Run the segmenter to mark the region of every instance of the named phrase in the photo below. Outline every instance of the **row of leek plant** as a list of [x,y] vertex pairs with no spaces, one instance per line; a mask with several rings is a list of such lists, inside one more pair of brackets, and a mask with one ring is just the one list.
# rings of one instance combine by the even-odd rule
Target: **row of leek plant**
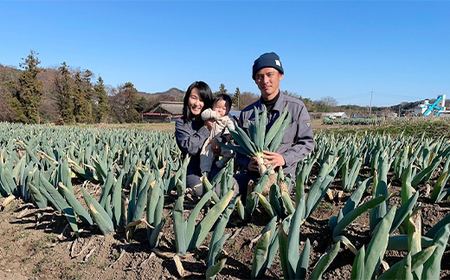
[[339,125],[376,125],[380,124],[383,120],[379,118],[352,118],[338,119],[334,119],[324,118],[323,122],[324,124]]
[[[45,198],[52,203],[56,208],[65,213],[68,220],[71,226],[75,225],[73,216],[77,216],[84,220],[80,217],[84,217],[86,223],[90,223],[88,217],[81,209],[79,213],[75,211],[76,207],[72,205],[72,211],[57,194],[62,192],[68,205],[69,199],[65,189],[66,185],[71,186],[70,180],[67,180],[68,176],[60,175],[64,172],[68,171],[69,160],[62,156],[64,153],[41,153],[41,158],[43,161],[39,160],[40,165],[35,162],[38,157],[35,159],[31,156],[29,156],[30,160],[36,164],[32,165],[23,164],[28,160],[24,158],[25,154],[9,152],[11,153],[2,153],[2,170],[9,170],[2,173],[2,186],[5,185],[9,186],[11,191],[9,193],[15,193],[21,196],[19,184],[15,182],[25,182],[22,184],[26,185],[26,182],[31,182],[30,186],[35,185],[40,186],[38,190],[43,189],[41,196],[33,200],[38,201],[45,201]],[[179,169],[175,176],[171,177],[167,176],[163,178],[160,172],[154,172],[150,174],[150,170],[159,170],[156,166],[161,168],[165,166],[173,167],[177,163],[164,163],[160,158],[157,160],[147,160],[148,167],[142,167],[137,170],[137,165],[132,162],[129,164],[132,168],[136,168],[135,172],[126,173],[131,177],[130,201],[128,204],[138,211],[143,208],[142,206],[143,201],[147,201],[143,197],[146,193],[149,198],[149,193],[148,191],[154,182],[153,189],[156,185],[156,181],[165,183],[160,187],[166,191],[169,189],[176,187],[180,194],[179,199],[182,200],[183,194],[183,188],[180,184],[184,181],[183,176],[182,168]],[[335,155],[340,153],[331,146],[329,146],[328,151],[322,153],[325,156],[315,158],[318,153],[313,154],[308,160],[311,159],[310,162],[320,162],[321,169],[309,192],[306,199],[310,199],[309,205],[306,201],[305,204],[310,206],[304,208],[303,213],[311,213],[320,201],[329,185],[336,175],[338,168],[343,164],[341,160],[342,156],[338,159]],[[111,232],[112,227],[107,217],[116,223],[126,220],[130,230],[129,232],[132,233],[133,223],[140,221],[136,218],[124,218],[127,216],[116,216],[115,220],[113,220],[111,213],[108,213],[108,209],[113,212],[118,209],[114,208],[117,197],[113,200],[114,194],[114,188],[111,186],[109,192],[105,190],[105,185],[108,186],[112,182],[118,185],[123,185],[116,182],[124,178],[120,176],[117,178],[109,172],[104,178],[104,188],[101,201],[103,205],[98,205],[90,198],[88,193],[85,194],[86,203],[89,205],[88,208],[96,223],[104,225],[103,229],[105,233]],[[386,192],[387,180],[385,179],[386,167],[382,172],[381,169],[384,166],[390,166],[396,160],[391,158],[395,153],[385,148],[387,150],[383,153],[379,152],[371,153],[373,158],[372,162],[375,167],[374,172],[378,175],[374,178],[383,183],[377,183],[373,189],[375,199],[384,198]],[[280,195],[281,191],[276,187],[272,187],[270,195],[270,204],[265,203],[263,196],[255,194],[265,207],[269,209],[268,205],[272,205],[272,214],[274,217],[276,212],[278,216],[282,216],[282,211],[278,211],[281,207],[285,207],[289,215],[293,215],[293,207],[283,201]],[[99,175],[101,176],[101,168],[100,159],[98,166],[94,164],[91,166],[86,167],[88,164],[80,163],[78,165],[71,163],[71,170],[76,173],[78,167],[83,168],[87,168],[91,173],[94,180],[100,182]],[[374,220],[380,221],[384,219],[383,213],[387,213],[387,209],[383,206],[378,209],[377,213],[381,213],[383,214],[374,214]],[[448,155],[446,147],[445,149],[436,148],[437,144],[433,146],[433,148],[441,159]],[[300,189],[297,182],[297,191],[298,195],[296,201],[297,205],[303,205],[301,201],[304,196],[304,190]],[[391,146],[383,143],[386,138],[376,140],[376,142],[378,147],[392,147]],[[422,158],[427,159],[432,162],[436,157],[431,154],[429,158],[421,153],[417,153]],[[19,173],[22,174],[33,174],[33,176],[28,176],[18,175],[19,170],[27,168],[28,173]],[[440,232],[440,229],[444,228],[448,223],[442,222],[439,227],[436,227],[435,232]],[[344,224],[349,223],[350,218],[347,218],[347,221],[339,220],[340,227],[345,228]],[[411,167],[404,170],[409,175],[414,178],[411,165],[408,165]],[[410,186],[409,193],[413,193],[411,180],[409,181],[406,180],[405,186]],[[108,156],[102,156],[103,166],[111,166],[110,163],[104,163],[108,158]],[[18,143],[22,149],[27,150],[31,145],[24,146],[25,142],[22,139],[23,143]],[[211,196],[216,202],[220,201],[218,196],[214,199],[215,193],[210,191]],[[354,216],[347,213],[340,215],[344,218]],[[300,220],[303,221],[309,215],[305,214],[302,214]],[[120,167],[116,162],[112,164],[118,171]],[[60,192],[51,192],[52,188],[46,188],[53,185],[53,190],[57,189]],[[185,247],[191,247],[191,240],[188,244],[185,240]],[[289,180],[289,178],[281,178],[284,176],[279,176],[278,180]],[[176,211],[180,212],[178,208],[183,203],[178,203]],[[424,151],[429,151],[429,148],[420,148]],[[80,171],[77,175],[83,177],[83,173]],[[304,178],[300,179],[302,183],[299,185],[304,185]],[[403,193],[408,193],[408,189],[406,187]],[[107,154],[108,149],[105,149],[103,155]],[[8,154],[11,158],[4,157],[4,154]],[[398,144],[394,150],[395,152],[399,148]],[[93,155],[91,159],[98,157],[98,155]],[[227,188],[226,183],[223,187],[224,191]],[[217,259],[214,260],[210,263],[217,263]],[[429,234],[434,238],[437,234]],[[443,141],[440,146],[446,146]],[[358,204],[354,198],[354,205]],[[125,175],[124,171],[118,173]],[[14,175],[8,176],[8,172]],[[158,195],[158,199],[160,199],[162,195]],[[415,203],[410,202],[409,205],[413,205]],[[106,194],[111,195],[110,199]],[[376,159],[377,163],[374,163],[374,159]],[[125,166],[127,164],[121,164],[121,166]],[[43,170],[45,166],[48,170]],[[180,224],[185,224],[185,220]],[[135,216],[133,215],[128,215],[128,217]],[[152,205],[156,205],[156,203],[151,203]],[[123,208],[122,209],[121,213],[124,213]],[[30,170],[30,166],[34,167]],[[98,176],[96,180],[94,176]],[[102,222],[103,218],[106,222]],[[154,227],[158,224],[154,223]],[[412,198],[409,196],[408,200]],[[106,204],[108,207],[104,208]],[[112,177],[113,179],[107,180]],[[148,155],[146,157],[151,158]],[[13,158],[15,160],[9,160]],[[53,169],[49,167],[55,167]],[[416,174],[420,174],[421,171]],[[222,192],[224,195],[226,192]],[[227,203],[223,203],[224,206]],[[443,220],[449,220],[447,218]],[[155,179],[157,176],[158,180]],[[221,244],[220,242],[216,244]]]
[[[301,253],[299,255],[299,247],[301,231],[301,226],[307,213],[304,212],[307,208],[305,197],[303,195],[294,212],[286,218],[280,219],[277,215],[273,217],[263,230],[260,238],[255,248],[251,275],[252,279],[263,278],[267,269],[269,269],[277,253],[279,253],[284,279],[306,279],[307,274],[309,267],[309,262],[311,247],[309,239],[306,240],[305,245]],[[340,245],[338,241],[328,253],[323,255],[314,268],[311,270],[310,279],[319,279],[329,266],[338,253]]]
[[[443,253],[447,247],[450,231],[449,215],[431,229],[425,236],[420,236],[423,230],[421,226],[420,205],[416,205],[420,193],[417,193],[402,197],[402,205],[398,210],[395,205],[388,210],[387,201],[392,194],[382,195],[382,190],[386,184],[385,176],[382,171],[375,178],[369,177],[354,192],[338,215],[329,220],[330,226],[333,232],[333,240],[334,244],[328,253],[323,255],[311,272],[309,279],[320,279],[323,273],[337,255],[341,241],[356,255],[352,272],[352,279],[406,279],[413,275],[415,279],[438,279]],[[307,204],[308,196],[302,195],[294,213],[282,220],[278,216],[274,216],[264,230],[255,250],[252,273],[252,278],[261,278],[272,263],[275,255],[279,249],[284,279],[305,279],[308,269],[310,249],[310,243],[307,239],[303,251],[299,254],[299,238],[301,230],[299,229],[307,215]],[[371,218],[372,238],[366,248],[364,244],[359,250],[343,235],[345,228],[366,212],[370,213]],[[387,270],[384,274],[377,276],[381,263],[386,264],[383,259],[386,250],[408,250],[407,256]],[[373,182],[373,199],[363,204],[359,205],[363,194]],[[398,235],[393,233],[403,225],[403,229],[399,231],[407,233]],[[411,185],[407,183],[403,187],[402,193],[407,193],[406,187]],[[278,229],[275,225],[280,221]],[[289,234],[284,233],[289,229]]]
[[381,156],[388,158],[389,162],[389,169],[385,172],[393,172],[397,180],[402,180],[404,172],[411,166],[412,186],[417,189],[422,185],[427,183],[433,186],[430,198],[436,202],[443,200],[449,194],[450,190],[446,185],[450,176],[449,172],[450,142],[444,138],[428,139],[423,136],[419,138],[398,136],[392,139],[389,135],[370,134],[347,136],[349,137],[318,134],[315,152],[299,164],[298,179],[298,184],[306,184],[311,175],[311,171],[314,165],[320,166],[328,154],[332,153],[340,157],[337,177],[341,178],[343,191],[352,191],[362,180],[363,171],[369,168],[372,175],[378,170]]
[[[114,232],[118,226],[125,226],[127,239],[132,239],[136,226],[143,223],[147,226],[149,246],[156,249],[166,219],[163,215],[164,195],[173,189],[178,190],[179,196],[173,210],[174,227],[177,233],[175,240],[178,254],[182,254],[199,246],[203,241],[222,213],[227,208],[225,216],[229,216],[234,209],[237,199],[230,205],[229,203],[232,197],[231,182],[233,167],[232,163],[220,173],[223,178],[220,182],[221,193],[216,194],[211,184],[204,186],[210,189],[191,213],[187,221],[183,221],[186,168],[189,158],[184,159],[182,166],[169,156],[167,145],[160,145],[166,148],[150,150],[144,157],[128,156],[118,165],[118,160],[107,145],[100,153],[92,149],[72,149],[85,155],[80,159],[73,153],[64,155],[61,151],[45,152],[39,150],[31,151],[31,144],[24,139],[15,142],[20,148],[38,156],[34,158],[18,154],[11,149],[7,155],[1,152],[2,188],[5,194],[20,196],[17,177],[24,174],[29,174],[29,184],[24,184],[24,190],[38,207],[43,208],[49,205],[64,214],[76,236],[79,226],[96,224],[102,233],[106,235]],[[220,252],[227,236],[222,236],[228,219],[221,218],[211,242],[211,250],[208,262],[208,274],[212,279],[226,263]],[[76,198],[71,182],[73,176],[100,184],[102,192],[98,201],[92,196],[84,185],[80,188],[87,206],[87,211]],[[216,203],[200,223],[196,225],[197,216],[203,206],[212,197]],[[30,172],[21,172],[25,166],[34,169]],[[128,197],[124,188],[128,190]],[[219,183],[213,180],[212,184]]]
[[[324,149],[318,148],[322,155],[314,154],[301,163],[298,176],[296,201],[299,206],[294,214],[286,201],[280,202],[279,188],[276,184],[272,185],[268,200],[260,192],[268,176],[267,172],[263,174],[261,179],[254,191],[267,211],[273,218],[264,230],[261,238],[256,248],[252,273],[253,278],[261,277],[270,265],[278,248],[276,236],[286,236],[283,229],[281,232],[274,229],[275,220],[281,218],[280,212],[281,206],[285,206],[294,217],[295,230],[289,231],[296,237],[299,233],[298,228],[310,214],[321,200],[330,184],[334,179],[338,170],[342,170],[342,176],[344,183],[344,190],[350,190],[355,183],[356,177],[363,162],[363,154],[370,156],[365,160],[370,161],[371,171],[375,176],[372,192],[374,199],[356,208],[363,194],[371,182],[372,178],[365,180],[352,195],[344,209],[340,211],[339,215],[330,219],[330,226],[333,230],[333,241],[337,242],[333,247],[330,254],[320,261],[318,265],[311,275],[314,280],[320,278],[323,270],[336,255],[339,247],[339,242],[343,241],[358,257],[357,269],[352,276],[358,279],[375,277],[390,239],[395,246],[398,242],[394,236],[389,237],[400,225],[412,215],[419,193],[417,192],[403,200],[403,204],[397,212],[394,206],[388,212],[388,190],[387,175],[394,160],[398,170],[409,171],[406,166],[410,167],[415,158],[405,158],[406,152],[397,152],[402,145],[401,141],[390,141],[389,137],[379,137],[374,140],[368,138],[366,143],[372,143],[374,148],[360,149],[364,144],[350,146],[352,150],[345,148],[351,142],[348,138],[336,146],[331,145]],[[292,279],[305,279],[308,261],[305,256],[309,256],[309,241],[305,247],[306,254],[301,254],[300,261],[298,255],[298,240],[288,245],[285,238],[280,237],[279,241],[282,245],[280,249],[280,254],[285,278]],[[355,247],[342,233],[346,226],[367,211],[370,211],[370,228],[374,236],[370,242],[366,253],[364,247],[358,252]],[[416,147],[415,157],[422,149],[422,170],[414,176],[413,184],[417,186],[418,182],[429,180],[432,172],[449,153],[449,146],[444,147],[427,167],[423,166],[424,158],[429,158],[427,152],[429,148],[428,141],[422,146]],[[421,266],[426,263],[426,270],[423,275],[428,277],[434,273],[434,278],[438,277],[440,269],[433,271],[430,267],[436,267],[441,260],[429,251],[416,251],[414,257],[419,260],[416,266]],[[306,199],[303,187],[314,163],[320,161],[321,168],[318,176],[312,185]],[[403,266],[396,276],[417,275],[422,277],[422,270],[415,267],[411,269],[411,254],[408,259],[401,262]],[[249,150],[256,145],[242,133],[234,139],[242,146],[248,148],[238,152],[254,156]],[[442,222],[434,227],[441,237],[445,239],[448,222]],[[435,146],[437,151],[444,142],[440,139]],[[439,181],[446,180],[446,172],[444,172]],[[398,268],[387,271],[385,275],[389,275]],[[258,121],[255,120],[255,125],[250,124],[250,128],[257,127]],[[448,159],[444,166],[444,171],[448,166]],[[441,246],[441,251],[445,250],[445,246]],[[352,168],[348,168],[351,162]]]
[[[99,203],[93,202],[84,188],[83,196],[87,199],[86,203],[94,221],[106,235],[114,231],[113,222],[116,226],[136,221],[143,202],[158,206],[158,211],[148,209],[149,224],[159,225],[161,220],[150,216],[158,217],[164,204],[163,194],[168,192],[173,184],[172,169],[177,169],[179,164],[173,151],[178,151],[171,136],[167,134],[155,133],[144,134],[140,132],[129,138],[131,132],[125,130],[121,133],[108,132],[104,133],[96,130],[54,129],[61,133],[48,133],[47,127],[37,126],[18,126],[19,130],[23,128],[25,133],[19,135],[17,130],[8,138],[0,151],[0,192],[1,196],[20,197],[27,201],[31,199],[39,207],[53,206],[66,215],[73,230],[77,235],[78,229],[74,217],[80,217],[82,224],[93,224],[92,219],[75,199],[71,182],[74,176],[102,184],[102,196]],[[153,192],[149,196],[160,203],[151,203],[133,191],[141,186],[148,191],[151,184]],[[131,197],[125,198],[122,190],[124,186],[131,189]],[[152,171],[162,167],[167,168],[165,175]],[[139,133],[142,139],[150,139],[149,143],[144,140],[135,141]],[[124,205],[128,205],[128,214],[124,209]],[[119,139],[117,135],[125,135]],[[115,148],[110,149],[109,144]]]
[[[131,168],[139,162],[145,162],[144,156],[149,157],[151,153],[159,155],[161,163],[163,158],[171,158],[177,156],[175,141],[165,141],[172,144],[171,148],[158,151],[161,147],[158,135],[149,137],[140,133],[131,131],[122,132],[114,131],[105,134],[98,131],[90,132],[83,129],[77,131],[73,129],[61,129],[61,134],[56,128],[48,127],[39,127],[33,130],[28,129],[21,136],[17,132],[11,133],[11,129],[8,130],[10,136],[7,147],[16,149],[20,149],[19,154],[24,154],[41,169],[48,169],[63,156],[67,156],[74,173],[81,178],[95,182],[104,183],[107,169],[112,167],[124,169],[124,185],[130,185],[132,178]],[[337,176],[342,178],[341,182],[345,191],[351,191],[361,179],[360,172],[362,168],[370,166],[372,174],[378,167],[378,158],[383,151],[388,152],[392,161],[391,169],[399,180],[407,167],[413,165],[412,175],[413,179],[412,185],[416,188],[419,184],[428,182],[438,172],[439,178],[435,181],[432,196],[433,201],[441,201],[449,192],[449,188],[445,188],[449,175],[448,171],[449,163],[442,165],[442,161],[448,159],[449,149],[449,143],[443,138],[432,140],[422,137],[416,139],[400,135],[394,139],[387,135],[378,135],[366,134],[361,136],[339,137],[318,135],[316,152],[310,157],[301,162],[299,170],[300,184],[306,183],[311,173],[312,167],[316,163],[320,166],[325,159],[327,154],[332,150],[340,159]],[[263,138],[255,152],[269,147],[271,135],[282,135],[282,133],[268,133],[268,137]],[[169,168],[175,170],[179,169],[179,161],[173,161]],[[260,130],[253,129],[256,138],[261,138]],[[55,158],[41,162],[40,157]],[[51,129],[55,133],[44,133],[45,129]],[[148,143],[159,143],[151,147]],[[264,124],[263,117],[258,125]],[[15,136],[16,141],[12,141],[11,136]],[[137,141],[144,138],[150,141]],[[17,158],[12,162],[18,162]],[[29,128],[34,126],[23,126]]]

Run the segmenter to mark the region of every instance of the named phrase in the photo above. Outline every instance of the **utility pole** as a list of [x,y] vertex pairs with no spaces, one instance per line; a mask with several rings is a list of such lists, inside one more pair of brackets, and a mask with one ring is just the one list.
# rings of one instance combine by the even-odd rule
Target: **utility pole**
[[371,113],[372,109],[371,111],[372,104],[373,90],[371,92],[370,104],[369,109],[369,119],[371,117]]

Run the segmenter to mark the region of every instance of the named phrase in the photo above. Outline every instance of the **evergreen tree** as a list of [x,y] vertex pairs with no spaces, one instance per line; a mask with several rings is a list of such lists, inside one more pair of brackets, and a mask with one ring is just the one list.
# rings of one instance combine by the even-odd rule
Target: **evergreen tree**
[[8,85],[13,92],[14,92],[12,97],[10,98],[9,103],[10,108],[13,110],[14,114],[14,122],[28,123],[29,122],[27,117],[26,116],[25,108],[24,107],[20,101],[19,97],[20,95],[18,92],[18,85],[8,83]]
[[224,84],[221,84],[220,87],[219,93],[222,94],[227,94],[227,89],[226,89]]
[[227,89],[226,89],[224,84],[220,84],[219,91],[213,93],[213,95],[214,97],[218,95],[219,94],[227,94]]
[[8,84],[13,92],[11,103],[12,108],[15,112],[15,121],[32,124],[36,124],[40,123],[39,109],[41,97],[43,94],[43,82],[37,79],[37,75],[41,70],[38,66],[40,63],[36,53],[32,50],[26,59],[20,65],[24,70],[19,77],[17,81],[13,81]]
[[82,78],[83,84],[82,82],[84,93],[85,99],[86,99],[88,104],[89,104],[85,111],[86,112],[85,114],[89,123],[93,123],[94,122],[93,111],[93,104],[94,100],[93,98],[95,95],[94,86],[91,81],[91,78],[95,76],[94,75],[91,71],[87,70],[86,69],[83,73]]
[[148,104],[147,98],[143,96],[142,96],[138,98],[136,108],[137,111],[140,115],[145,112],[148,108],[149,107]]
[[110,109],[108,102],[108,97],[105,88],[103,79],[99,76],[97,83],[94,87],[94,96],[95,96],[93,104],[93,111],[95,122],[99,123],[100,122],[105,122],[108,116]]
[[123,87],[121,91],[124,96],[125,118],[125,122],[130,123],[140,122],[140,115],[137,110],[138,102],[138,98],[137,91],[134,87],[134,86],[131,82],[127,82]]
[[75,103],[74,113],[76,121],[79,123],[92,123],[92,106],[91,102],[92,90],[90,80],[91,75],[92,77],[92,72],[87,70],[82,74],[79,70],[75,75],[74,99]]
[[234,106],[236,110],[241,110],[240,106],[239,102],[240,104],[240,97],[241,95],[239,87],[237,87],[233,97],[232,100]]
[[64,61],[58,69],[59,73],[55,81],[56,99],[60,112],[62,120],[64,124],[71,124],[75,123],[75,118],[74,111],[75,107],[74,98],[74,81],[67,65]]

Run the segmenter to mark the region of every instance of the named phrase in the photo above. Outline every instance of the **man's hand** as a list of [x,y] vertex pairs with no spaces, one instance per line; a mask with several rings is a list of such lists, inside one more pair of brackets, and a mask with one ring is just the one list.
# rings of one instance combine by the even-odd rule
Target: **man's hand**
[[267,166],[270,166],[272,163],[274,168],[285,165],[285,161],[282,155],[278,153],[267,151],[263,151],[265,155],[262,156],[263,159],[265,159],[265,163],[263,163]]
[[259,171],[258,169],[258,165],[256,157],[252,157],[247,167],[247,170],[254,172],[258,172]]

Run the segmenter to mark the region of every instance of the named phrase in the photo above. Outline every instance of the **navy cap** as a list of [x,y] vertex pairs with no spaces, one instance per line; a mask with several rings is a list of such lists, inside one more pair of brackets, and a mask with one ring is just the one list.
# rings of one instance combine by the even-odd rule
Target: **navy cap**
[[259,58],[254,61],[253,68],[252,78],[255,79],[255,75],[259,70],[263,68],[270,67],[277,69],[280,73],[284,74],[284,71],[279,57],[276,53],[272,52],[268,53],[266,53],[262,54]]

